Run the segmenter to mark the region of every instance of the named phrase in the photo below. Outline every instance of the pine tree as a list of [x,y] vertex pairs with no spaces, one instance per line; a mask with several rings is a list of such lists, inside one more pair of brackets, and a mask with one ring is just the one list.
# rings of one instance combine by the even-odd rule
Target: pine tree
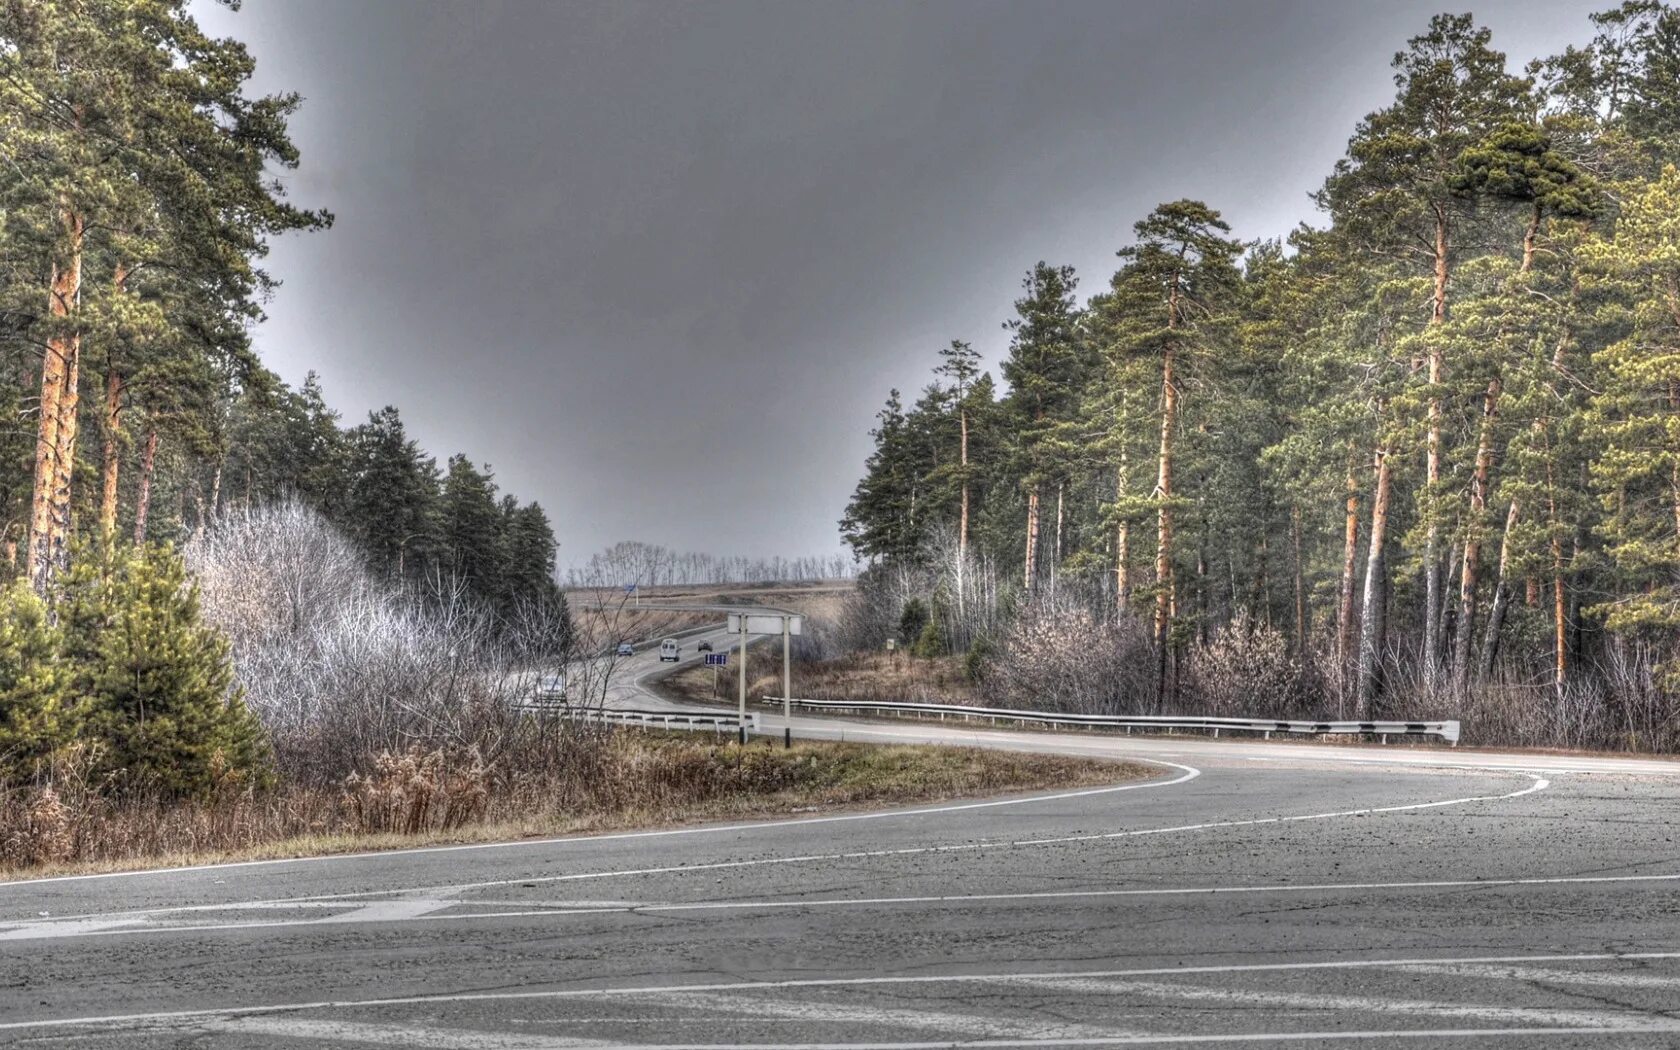
[[1067,462],[1074,449],[1065,427],[1074,419],[1078,404],[1077,392],[1088,370],[1086,349],[1077,332],[1076,278],[1072,267],[1054,267],[1041,261],[1023,279],[1024,296],[1015,302],[1016,317],[1004,324],[1012,334],[1010,352],[1001,369],[1011,388],[1009,398],[1013,459],[1027,499],[1023,577],[1026,589],[1032,589],[1041,569],[1042,500],[1045,486],[1065,479]]
[[441,535],[445,560],[442,567],[446,573],[488,604],[494,605],[503,592],[505,567],[504,514],[497,501],[496,487],[488,470],[479,471],[464,455],[455,455],[449,460],[440,506]]
[[917,520],[917,494],[923,486],[916,455],[916,442],[898,390],[892,390],[884,408],[877,414],[878,426],[870,432],[877,445],[840,524],[842,535],[861,558],[914,559],[920,554],[923,536]]
[[343,514],[352,535],[358,540],[376,571],[401,577],[418,571],[436,541],[432,535],[438,494],[432,467],[414,442],[408,439],[397,408],[386,406],[348,434],[350,474]]
[[0,590],[0,784],[31,779],[54,754],[80,736],[82,709],[72,700],[64,667],[60,660],[62,641],[58,628],[49,621],[45,604],[24,583],[16,582]]
[[197,587],[188,580],[181,560],[167,547],[119,548],[101,547],[84,550],[55,587],[54,607],[62,625],[73,694],[84,699],[88,713],[88,734],[105,745],[100,761],[129,789],[173,795],[197,794],[226,785],[262,783],[269,777],[266,735],[235,685],[226,639],[200,620]]
[[30,579],[40,593],[64,566],[72,530],[73,477],[77,456],[84,340],[96,337],[91,289],[123,294],[136,265],[147,261],[157,245],[193,245],[192,251],[162,250],[178,270],[190,274],[205,304],[232,290],[235,311],[247,311],[257,273],[250,265],[270,233],[325,224],[327,218],[284,205],[266,165],[294,166],[298,157],[286,135],[285,120],[298,101],[293,95],[251,99],[242,94],[253,64],[239,44],[205,38],[186,11],[186,0],[135,4],[112,0],[0,6],[0,102],[8,155],[31,158],[20,179],[6,179],[0,213],[9,229],[32,247],[44,310],[35,327],[43,353],[27,562]]
[[[1490,31],[1476,26],[1471,15],[1440,15],[1394,59],[1397,94],[1394,104],[1363,119],[1318,199],[1343,229],[1376,255],[1420,262],[1430,277],[1430,323],[1437,326],[1447,319],[1453,266],[1461,253],[1458,240],[1472,207],[1455,189],[1463,176],[1465,152],[1483,142],[1495,128],[1520,114],[1528,101],[1527,82],[1506,73],[1505,55],[1490,48]],[[1438,508],[1444,466],[1443,409],[1441,393],[1446,363],[1439,339],[1422,338],[1418,347],[1427,369],[1424,391],[1426,472],[1422,491],[1424,600],[1424,666],[1426,682],[1433,686],[1438,673],[1442,631],[1441,605],[1442,571],[1441,532]]]
[[959,450],[954,475],[960,487],[960,513],[958,529],[958,548],[959,562],[967,556],[970,518],[972,477],[969,454],[970,409],[969,401],[974,381],[980,374],[980,356],[969,343],[953,340],[950,346],[940,351],[941,363],[934,371],[951,382],[951,401],[959,421]]
[[1169,633],[1177,612],[1175,522],[1180,503],[1175,470],[1185,369],[1194,368],[1198,360],[1215,352],[1218,327],[1227,320],[1228,300],[1236,278],[1233,262],[1241,246],[1225,237],[1230,231],[1217,212],[1198,201],[1181,200],[1161,205],[1134,226],[1137,242],[1118,253],[1126,264],[1113,283],[1116,307],[1128,353],[1159,361],[1159,402],[1155,484],[1151,496],[1157,523],[1154,629],[1159,665],[1159,694],[1166,699]]
[[1608,516],[1600,528],[1620,577],[1619,595],[1601,606],[1612,631],[1680,627],[1680,422],[1680,170],[1669,165],[1654,184],[1624,203],[1612,239],[1593,248],[1588,258],[1604,279],[1621,283],[1632,298],[1628,336],[1603,348],[1597,355],[1606,387],[1593,403],[1593,417],[1604,433],[1605,447],[1593,470]]

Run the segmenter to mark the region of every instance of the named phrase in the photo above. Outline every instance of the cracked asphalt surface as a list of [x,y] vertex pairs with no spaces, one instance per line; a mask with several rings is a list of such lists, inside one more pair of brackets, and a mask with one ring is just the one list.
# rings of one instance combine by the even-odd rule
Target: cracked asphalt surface
[[[958,729],[934,723],[794,719],[799,736],[959,742],[1146,759],[1162,765],[1158,779],[1106,789],[888,812],[544,841],[0,885],[0,1045],[152,1047],[800,1047],[1305,1046],[1678,1047],[1680,1030],[1680,767],[1666,761]],[[612,699],[647,706],[654,658],[643,655],[621,666]]]

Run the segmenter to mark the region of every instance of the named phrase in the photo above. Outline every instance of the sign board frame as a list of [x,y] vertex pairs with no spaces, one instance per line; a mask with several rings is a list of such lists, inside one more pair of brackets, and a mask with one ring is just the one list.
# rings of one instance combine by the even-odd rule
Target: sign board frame
[[738,634],[781,635],[786,621],[788,635],[797,636],[802,634],[803,616],[798,614],[744,613],[730,612],[728,616],[728,632]]

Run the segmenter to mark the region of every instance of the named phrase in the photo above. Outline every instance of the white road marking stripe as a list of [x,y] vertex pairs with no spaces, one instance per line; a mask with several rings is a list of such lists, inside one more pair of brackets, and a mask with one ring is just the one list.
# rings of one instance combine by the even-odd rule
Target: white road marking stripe
[[680,865],[486,881],[428,888],[424,891],[437,895],[450,895],[483,889],[641,875],[683,873],[763,866],[817,863],[988,850],[993,849],[1108,840],[1215,829],[1331,819],[1430,809],[1478,802],[1509,800],[1547,789],[1551,782],[1535,774],[1528,774],[1534,782],[1524,788],[1499,795],[1472,796],[1420,803],[1285,816],[1208,822],[1163,827],[1045,838],[873,850],[721,862],[696,865]]
[[1179,785],[1202,775],[1200,770],[1187,765],[1141,758],[1136,761],[1184,771],[1179,776],[1166,780],[1154,780],[1048,794],[928,807],[910,808],[693,827],[412,848],[304,857],[269,859],[48,877],[0,882],[0,886],[26,886],[155,875],[169,875],[270,865],[288,865],[372,859],[440,853],[557,845],[562,846],[632,839],[741,832],[829,823],[924,816],[979,809],[996,808]]
[[1126,1035],[1038,1040],[1023,1039],[945,1040],[930,1042],[837,1042],[799,1043],[780,1041],[772,1043],[595,1043],[602,1050],[965,1050],[1005,1050],[1009,1048],[1070,1047],[1156,1046],[1372,1041],[1514,1038],[1532,1039],[1545,1036],[1626,1036],[1671,1034],[1674,1029],[1666,1025],[1632,1025],[1613,1028],[1538,1027],[1284,1032],[1187,1035]]
[[426,1028],[420,1025],[401,1025],[309,1020],[305,1019],[252,1017],[235,1019],[209,1026],[211,1031],[225,1034],[260,1035],[273,1038],[304,1039],[414,1048],[418,1050],[578,1050],[582,1048],[606,1048],[615,1044],[600,1040],[553,1036],[534,1036],[517,1033]]
[[1076,1023],[1023,1022],[1001,1017],[956,1013],[927,1009],[900,1009],[808,1001],[789,1001],[778,998],[710,993],[672,993],[649,997],[638,1001],[696,1011],[720,1012],[817,1024],[840,1023],[876,1025],[895,1028],[931,1030],[973,1037],[993,1036],[1037,1040],[1055,1040],[1142,1034]]
[[1070,979],[1047,978],[1039,981],[1007,982],[1012,985],[1026,983],[1035,988],[1110,995],[1137,994],[1159,998],[1283,1008],[1294,1011],[1348,1011],[1362,1013],[1390,1013],[1413,1017],[1483,1019],[1509,1024],[1529,1024],[1596,1028],[1666,1022],[1676,1030],[1680,1030],[1680,1020],[1666,1019],[1647,1010],[1591,1011],[1435,1002],[1297,992],[1240,989],[1151,981]]
[[[921,904],[950,904],[1095,898],[1241,895],[1310,892],[1352,892],[1566,886],[1581,884],[1659,884],[1680,882],[1680,873],[1618,876],[1568,876],[1494,879],[1430,880],[1353,883],[1287,883],[1232,886],[1050,891],[956,895],[915,895],[863,898],[836,898],[677,902],[600,900],[531,901],[470,899],[431,902],[441,907],[489,907],[501,910],[428,916],[437,919],[559,916],[639,911],[664,912],[800,909]],[[343,907],[344,900],[321,899],[295,902],[251,902],[122,913],[142,921],[151,915],[246,910]],[[274,923],[176,925],[180,930],[247,928],[290,924]],[[130,920],[111,916],[106,924]],[[20,929],[44,924],[31,920]]]
[[1401,968],[1406,972],[1529,982],[1617,988],[1656,988],[1667,989],[1680,988],[1680,977],[1640,973],[1622,973],[1603,971],[1569,971],[1537,967],[1466,965],[1420,965]]
[[894,987],[943,984],[1028,983],[1050,979],[1123,979],[1208,974],[1270,973],[1403,968],[1424,965],[1600,963],[1637,963],[1680,960],[1680,951],[1662,952],[1592,952],[1441,958],[1339,959],[1292,962],[1181,966],[1064,972],[1043,972],[928,974],[839,978],[810,978],[669,985],[555,989],[540,991],[467,992],[349,1000],[329,1000],[0,1022],[0,1031],[123,1025],[313,1011],[464,1002],[503,1002],[598,998],[633,998],[665,994],[719,992],[750,992],[809,988]]
[[[835,862],[1109,840],[1183,832],[1320,820],[1422,810],[1520,797],[1549,788],[1549,780],[1530,773],[1532,784],[1502,795],[1474,796],[1418,803],[1309,814],[1224,821],[1071,836],[795,856],[529,877],[411,889],[406,894],[424,895],[427,901],[444,897],[457,897],[473,890],[658,874],[684,874],[755,867]],[[155,925],[113,928],[109,917],[92,929],[80,920],[40,920],[22,923],[0,937],[10,940],[187,932],[210,932],[381,920],[327,917],[289,922],[282,920],[242,923]],[[582,908],[419,916],[429,921],[530,916],[615,910]],[[366,899],[389,891],[366,891],[338,896],[305,898],[313,901]],[[168,914],[171,908],[131,914]]]

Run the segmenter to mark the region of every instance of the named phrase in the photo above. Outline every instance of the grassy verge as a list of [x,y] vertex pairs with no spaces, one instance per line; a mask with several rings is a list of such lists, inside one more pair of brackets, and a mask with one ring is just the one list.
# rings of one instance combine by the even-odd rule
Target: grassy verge
[[475,756],[432,753],[382,757],[366,776],[327,788],[288,787],[196,801],[110,800],[89,797],[14,793],[0,799],[0,879],[320,855],[672,826],[714,820],[757,819],[860,807],[934,802],[951,798],[1115,783],[1154,775],[1150,767],[1080,758],[970,749],[809,742],[785,750],[762,741],[740,746],[706,737],[624,730],[569,740],[546,766],[526,758],[520,770],[488,768]]
[[[793,670],[793,695],[803,698],[925,702],[979,705],[980,701],[972,682],[966,677],[959,657],[913,658],[906,654],[856,653],[830,660],[798,663]],[[752,643],[747,696],[754,702],[766,695],[782,694],[780,640]],[[697,665],[663,679],[659,686],[675,700],[695,702],[713,701],[713,669]],[[717,676],[720,683],[718,701],[733,701],[738,687],[733,665]]]

